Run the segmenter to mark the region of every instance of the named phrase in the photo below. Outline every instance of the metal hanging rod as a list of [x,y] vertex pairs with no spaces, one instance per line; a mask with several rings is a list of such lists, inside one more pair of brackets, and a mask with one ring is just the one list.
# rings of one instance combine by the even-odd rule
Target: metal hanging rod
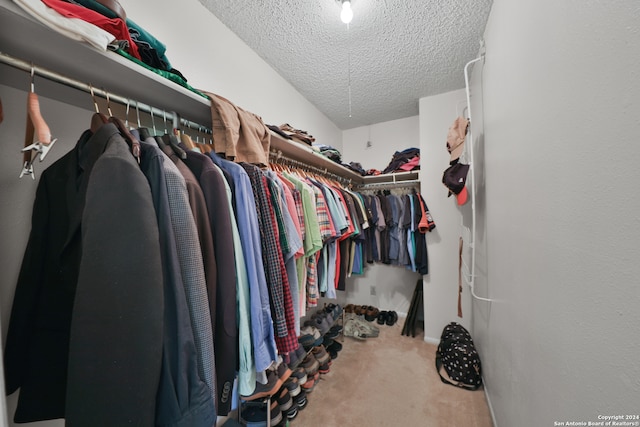
[[25,60],[14,57],[3,52],[0,52],[0,62],[20,70],[40,76],[49,80],[90,94],[92,93],[105,99],[116,102],[124,106],[129,106],[132,108],[136,108],[140,111],[160,117],[166,116],[167,119],[172,121],[176,126],[179,119],[181,125],[203,133],[212,134],[212,131],[208,127],[180,117],[176,114],[124,97],[96,87],[92,87],[91,85],[39,66]]
[[382,188],[390,189],[395,188],[411,188],[420,187],[420,180],[407,180],[405,181],[400,181],[390,182],[363,184],[358,187],[359,190],[375,189]]
[[327,169],[323,169],[297,160],[291,159],[285,156],[279,149],[278,151],[270,151],[270,156],[275,163],[280,163],[292,166],[292,167],[303,170],[308,172],[312,172],[343,183],[347,184],[351,184],[352,180],[328,171]]

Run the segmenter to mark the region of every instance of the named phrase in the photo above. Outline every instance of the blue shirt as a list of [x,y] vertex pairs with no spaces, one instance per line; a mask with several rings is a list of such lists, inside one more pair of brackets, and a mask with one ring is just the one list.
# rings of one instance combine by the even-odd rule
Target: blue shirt
[[262,259],[261,244],[255,201],[250,180],[244,169],[238,164],[222,159],[211,151],[209,155],[215,163],[230,174],[233,178],[237,220],[242,247],[250,285],[251,319],[252,338],[256,371],[260,372],[266,370],[277,358],[277,354],[268,292]]

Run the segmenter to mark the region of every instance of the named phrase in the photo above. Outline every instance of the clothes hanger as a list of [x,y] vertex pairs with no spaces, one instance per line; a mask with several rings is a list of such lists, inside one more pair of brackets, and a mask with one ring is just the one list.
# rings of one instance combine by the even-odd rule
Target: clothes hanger
[[197,147],[196,146],[190,136],[183,132],[181,132],[180,135],[180,142],[182,142],[189,150],[193,150]]
[[[30,90],[28,94],[27,107],[27,118],[25,138],[25,147],[21,150],[23,153],[23,167],[19,177],[21,178],[25,175],[31,175],[32,179],[36,179],[33,172],[33,162],[37,154],[39,154],[39,161],[42,162],[57,140],[57,138],[52,138],[49,127],[42,116],[40,109],[39,100],[35,90],[34,76],[35,72],[34,66],[32,64],[30,75]],[[35,134],[36,141],[32,142]]]
[[152,137],[149,132],[149,129],[141,126],[140,117],[139,107],[139,103],[140,102],[136,101],[136,107],[135,105],[136,110],[137,128],[141,140],[145,140],[151,137]]
[[167,124],[166,115],[166,111],[163,110],[164,120],[164,134],[161,138],[164,142],[170,146],[174,152],[179,158],[183,160],[187,158],[186,152],[180,147],[178,145],[180,141],[177,139],[176,135],[172,133],[170,135],[167,131],[166,124]]
[[93,86],[89,83],[91,97],[94,105],[95,113],[92,115],[90,129],[94,135],[102,125],[108,122],[107,116],[100,112],[95,96]]
[[131,133],[127,127],[122,121],[122,120],[114,116],[113,115],[111,110],[109,93],[105,90],[106,97],[107,103],[107,110],[109,114],[108,122],[115,124],[119,131],[121,135],[125,140],[129,146],[133,155],[136,159],[139,164],[140,162],[140,143]]

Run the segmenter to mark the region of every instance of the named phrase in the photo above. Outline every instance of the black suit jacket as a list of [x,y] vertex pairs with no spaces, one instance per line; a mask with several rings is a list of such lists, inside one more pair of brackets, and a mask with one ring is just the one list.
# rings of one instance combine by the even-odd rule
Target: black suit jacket
[[29,422],[64,417],[67,371],[69,332],[81,254],[80,227],[88,178],[95,161],[104,149],[105,136],[109,133],[109,128],[103,127],[94,135],[89,131],[84,132],[75,148],[57,161],[44,171],[39,182],[32,214],[32,227],[20,272],[13,303],[4,356],[7,394],[11,394],[20,388],[20,394],[14,420],[18,422]]
[[66,417],[66,426],[154,426],[156,394],[158,389],[162,359],[163,327],[163,284],[158,227],[149,184],[116,128],[105,124],[99,131],[105,150],[95,163],[87,185],[85,205],[82,218],[82,253],[70,332]]

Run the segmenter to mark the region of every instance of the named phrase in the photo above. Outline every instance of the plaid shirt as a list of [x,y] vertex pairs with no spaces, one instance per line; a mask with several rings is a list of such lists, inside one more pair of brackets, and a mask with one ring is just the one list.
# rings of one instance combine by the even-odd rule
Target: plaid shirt
[[322,192],[314,183],[309,180],[307,180],[310,186],[313,190],[315,194],[316,204],[316,208],[318,220],[322,242],[326,242],[330,238],[331,238],[335,231],[332,227],[330,216],[325,198]]
[[240,163],[249,176],[254,193],[261,237],[262,247],[262,254],[266,277],[270,295],[271,308],[274,315],[276,347],[281,354],[293,351],[299,346],[295,332],[295,322],[290,290],[285,270],[284,262],[277,233],[278,226],[273,207],[270,201],[270,195],[266,178],[262,174],[258,167],[246,163]]

